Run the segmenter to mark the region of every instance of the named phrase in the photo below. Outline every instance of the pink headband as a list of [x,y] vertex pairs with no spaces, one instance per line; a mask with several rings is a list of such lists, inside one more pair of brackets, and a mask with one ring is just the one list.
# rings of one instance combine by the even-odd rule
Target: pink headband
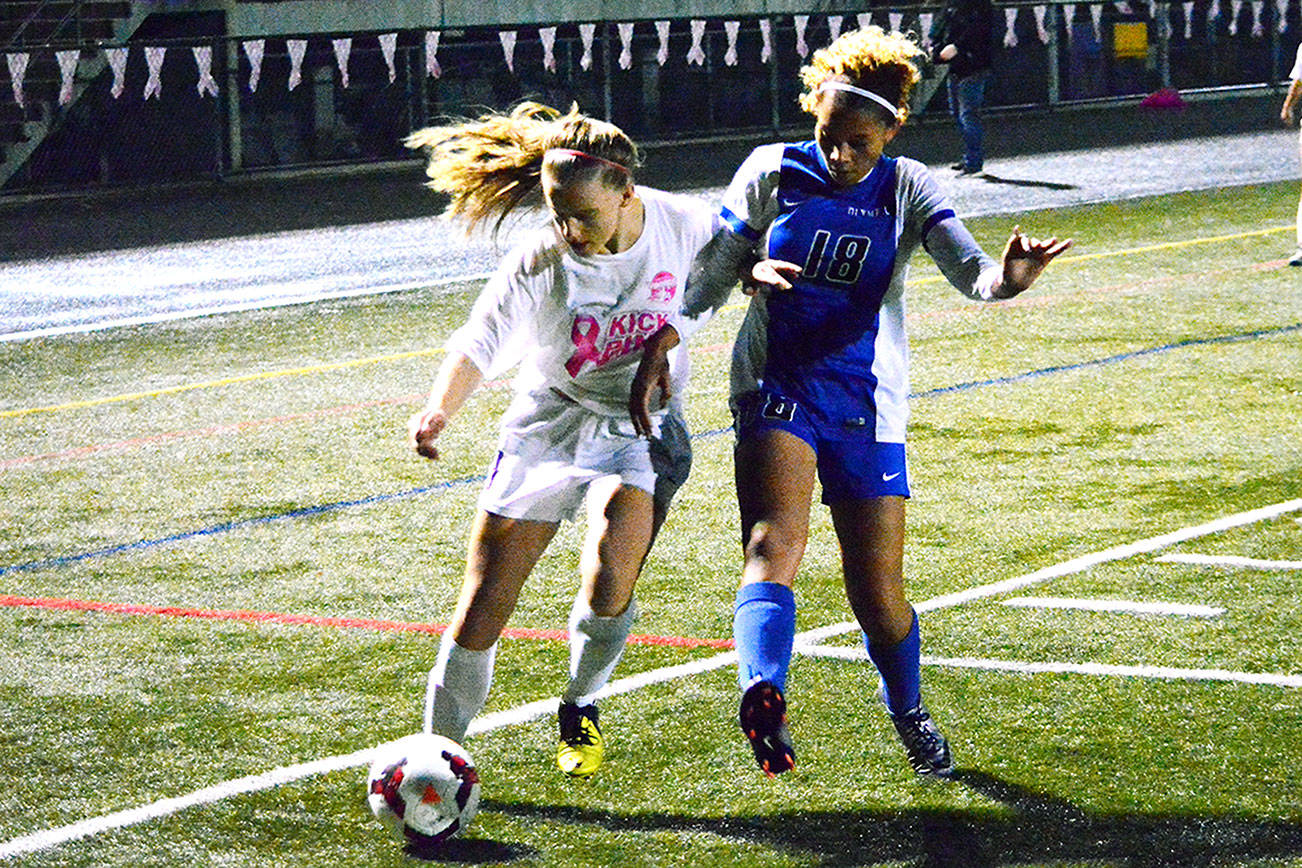
[[580,150],[565,148],[548,148],[544,154],[544,161],[550,154],[557,154],[585,159],[609,166],[631,175],[631,171],[627,167],[615,162]]

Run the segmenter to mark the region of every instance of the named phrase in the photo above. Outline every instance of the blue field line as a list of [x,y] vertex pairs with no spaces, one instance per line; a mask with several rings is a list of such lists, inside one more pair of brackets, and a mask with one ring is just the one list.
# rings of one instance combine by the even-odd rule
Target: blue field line
[[[0,567],[0,578],[17,573],[59,568],[98,558],[145,550],[179,542],[272,523],[316,516],[353,508],[401,500],[481,482],[486,478],[481,474],[408,490],[313,506],[282,513],[239,520],[196,530],[54,558]],[[1024,381],[1049,375],[1119,363],[1133,359],[1191,347],[1240,342],[1302,330],[1302,321],[1291,325],[1224,336],[1191,339],[1088,361],[1049,367],[1015,375],[952,385],[912,394],[910,398],[923,398]],[[696,433],[691,439],[701,441],[733,430],[729,426]]]
[[323,504],[275,514],[234,521],[159,538],[142,540],[132,543],[118,545],[72,555],[0,567],[0,577],[15,573],[58,568],[93,559],[149,549],[169,544],[277,522],[317,516],[355,507],[367,506],[441,491],[483,481],[485,477],[481,475],[446,481],[439,484],[385,494],[374,495],[360,499]]
[[1259,330],[1232,335],[1188,339],[1165,345],[1128,352],[1093,360],[1049,367],[1011,376],[971,382],[932,389],[925,392],[910,394],[911,398],[930,397],[990,386],[1010,384],[1059,373],[1108,365],[1143,357],[1191,347],[1239,342],[1285,334],[1302,330],[1302,321],[1291,325]]

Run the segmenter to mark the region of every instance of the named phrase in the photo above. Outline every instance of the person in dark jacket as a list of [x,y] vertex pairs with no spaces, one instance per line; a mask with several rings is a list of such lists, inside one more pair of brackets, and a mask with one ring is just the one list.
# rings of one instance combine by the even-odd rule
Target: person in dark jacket
[[993,7],[990,0],[948,0],[931,33],[932,60],[949,65],[948,90],[950,110],[954,114],[963,142],[963,158],[951,167],[963,175],[979,174],[984,165],[983,128],[980,112],[984,104],[986,86],[991,74],[992,52]]

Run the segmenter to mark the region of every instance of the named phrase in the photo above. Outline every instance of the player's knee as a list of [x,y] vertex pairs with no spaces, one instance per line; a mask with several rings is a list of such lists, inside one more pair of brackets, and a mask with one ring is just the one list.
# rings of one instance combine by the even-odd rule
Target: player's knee
[[779,523],[769,522],[758,522],[751,527],[745,542],[745,556],[747,561],[766,561],[778,564],[784,564],[799,560],[803,554],[807,535],[801,531],[788,528]]

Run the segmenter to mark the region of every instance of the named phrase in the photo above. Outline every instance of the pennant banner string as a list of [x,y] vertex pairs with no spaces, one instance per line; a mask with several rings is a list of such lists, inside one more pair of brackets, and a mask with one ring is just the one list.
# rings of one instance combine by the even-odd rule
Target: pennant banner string
[[80,59],[80,49],[69,50],[56,52],[56,60],[60,69],[61,85],[58,100],[59,105],[68,105],[72,100],[77,66]]
[[250,66],[250,72],[248,86],[251,93],[256,93],[259,84],[263,60],[265,53],[265,39],[243,41],[242,47]]
[[144,49],[148,70],[148,76],[143,97],[146,101],[152,97],[161,97],[161,69],[166,53],[166,47],[151,46]]

